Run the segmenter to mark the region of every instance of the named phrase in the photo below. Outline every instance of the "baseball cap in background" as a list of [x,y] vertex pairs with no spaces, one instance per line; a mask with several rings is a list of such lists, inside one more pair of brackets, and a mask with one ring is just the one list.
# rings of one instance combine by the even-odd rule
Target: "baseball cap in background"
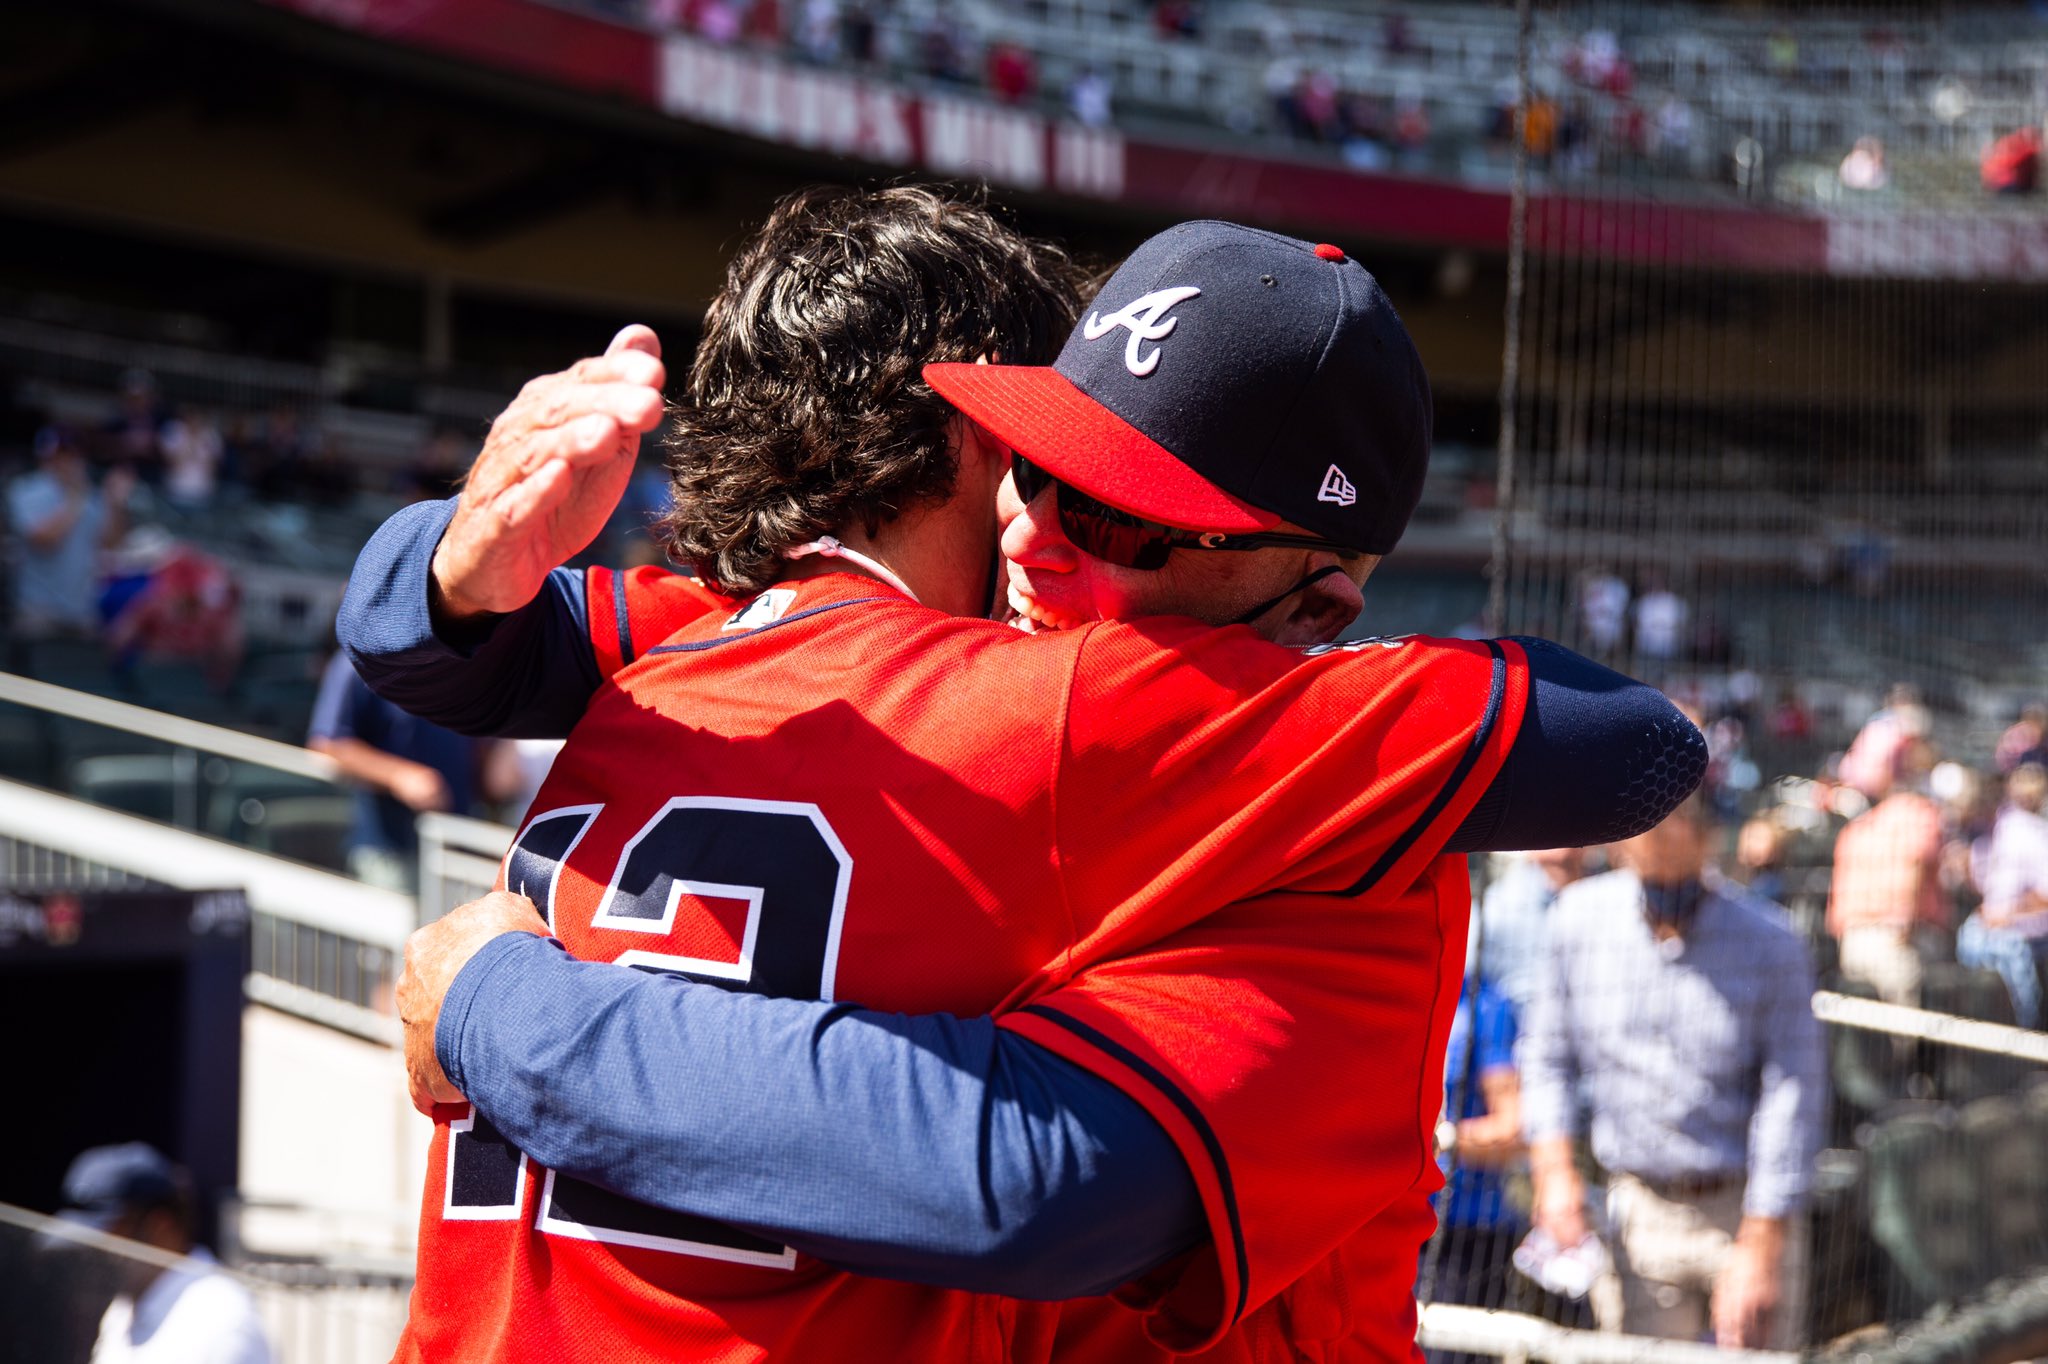
[[182,1172],[168,1158],[144,1142],[95,1147],[78,1154],[67,1170],[63,1184],[64,1207],[58,1217],[104,1231],[113,1226],[123,1212],[133,1208],[158,1206],[174,1202],[185,1186]]
[[1051,367],[934,363],[923,369],[928,383],[959,410],[1054,476],[1108,503],[1156,521],[1195,530],[1250,532],[1288,521],[1346,546],[1377,555],[1393,550],[1419,500],[1431,445],[1432,403],[1423,362],[1388,298],[1372,275],[1339,248],[1221,221],[1181,223],[1145,242],[1114,273]]

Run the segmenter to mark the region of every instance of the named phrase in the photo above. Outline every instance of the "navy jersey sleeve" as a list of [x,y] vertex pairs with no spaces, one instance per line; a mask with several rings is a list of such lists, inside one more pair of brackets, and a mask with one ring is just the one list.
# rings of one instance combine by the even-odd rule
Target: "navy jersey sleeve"
[[1106,1292],[1190,1249],[1206,1235],[1198,1193],[1173,1143],[1142,1107],[1109,1083],[984,1019],[887,1014],[838,1003],[774,999],[568,957],[557,942],[511,932],[491,941],[462,969],[444,1002],[436,1043],[445,1070],[481,1113],[533,1160],[647,1203],[746,1227],[851,1272],[1048,1301]]
[[1510,751],[1488,789],[1448,842],[1447,851],[1464,852],[1582,847],[1631,837],[1658,824],[1703,779],[1708,755],[1701,732],[1662,693],[1549,641],[1515,636],[1528,661],[1530,683],[1525,714]]
[[393,515],[373,536],[358,557],[336,621],[337,637],[365,683],[377,694],[412,713],[466,735],[543,738],[565,737],[579,720],[601,678],[589,638],[583,574],[563,567],[551,572],[540,595],[524,609],[486,621],[457,640],[436,633],[428,601],[432,557],[458,505],[452,501],[416,503]]

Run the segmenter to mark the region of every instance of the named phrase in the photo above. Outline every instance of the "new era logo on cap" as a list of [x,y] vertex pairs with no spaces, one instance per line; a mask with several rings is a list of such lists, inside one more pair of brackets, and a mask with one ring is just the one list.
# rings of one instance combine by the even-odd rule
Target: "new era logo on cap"
[[1125,366],[1133,376],[1142,378],[1152,373],[1158,366],[1161,350],[1158,346],[1141,358],[1139,353],[1140,341],[1162,342],[1177,326],[1179,319],[1163,317],[1174,306],[1201,293],[1200,288],[1183,286],[1158,290],[1146,294],[1105,318],[1095,311],[1085,321],[1083,330],[1086,340],[1098,340],[1118,327],[1128,328],[1130,332],[1125,354]]
[[1333,463],[1329,467],[1323,479],[1317,498],[1318,502],[1333,503],[1342,507],[1351,507],[1357,501],[1357,490],[1340,468]]

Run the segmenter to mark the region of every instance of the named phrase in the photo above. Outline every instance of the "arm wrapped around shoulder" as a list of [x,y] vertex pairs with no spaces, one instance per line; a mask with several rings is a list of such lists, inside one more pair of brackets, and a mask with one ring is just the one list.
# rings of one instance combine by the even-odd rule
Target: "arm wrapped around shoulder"
[[1707,746],[1698,728],[1662,693],[1549,641],[1514,636],[1527,655],[1530,676],[1529,699],[1521,728],[1497,777],[1448,844],[1448,851],[1463,852],[1579,847],[1629,838],[1656,825],[1700,784],[1707,767]]

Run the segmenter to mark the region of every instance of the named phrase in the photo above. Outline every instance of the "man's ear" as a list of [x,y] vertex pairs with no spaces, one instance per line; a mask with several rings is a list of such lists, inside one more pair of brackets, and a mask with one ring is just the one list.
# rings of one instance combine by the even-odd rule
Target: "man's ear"
[[1303,588],[1297,595],[1274,638],[1274,642],[1288,647],[1304,647],[1332,642],[1357,619],[1363,607],[1361,586],[1349,573],[1339,572],[1326,575]]

